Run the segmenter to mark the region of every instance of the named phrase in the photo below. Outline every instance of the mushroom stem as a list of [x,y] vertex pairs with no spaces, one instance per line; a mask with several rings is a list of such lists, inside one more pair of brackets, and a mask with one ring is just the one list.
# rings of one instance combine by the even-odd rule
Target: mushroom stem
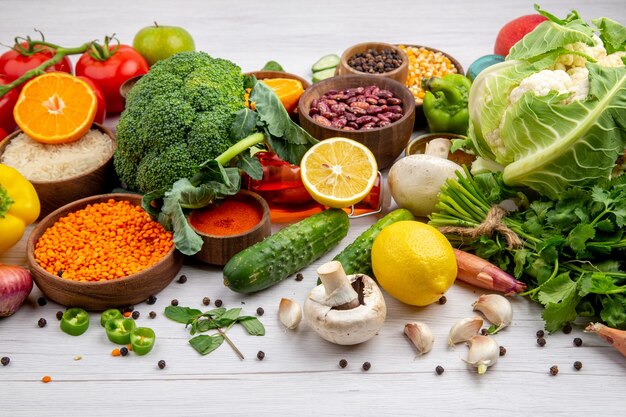
[[450,149],[452,145],[451,139],[443,138],[435,138],[428,142],[426,145],[424,153],[427,155],[448,159]]
[[340,262],[336,261],[331,261],[320,266],[317,271],[325,291],[326,297],[326,305],[338,310],[346,310],[355,308],[360,305],[357,293],[352,286]]

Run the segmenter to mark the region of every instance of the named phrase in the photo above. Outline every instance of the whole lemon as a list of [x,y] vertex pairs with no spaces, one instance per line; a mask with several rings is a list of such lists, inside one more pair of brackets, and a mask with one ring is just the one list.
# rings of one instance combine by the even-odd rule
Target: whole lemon
[[457,264],[453,249],[445,236],[432,226],[416,221],[400,221],[384,228],[374,240],[371,253],[372,268],[378,282],[382,288],[395,298],[407,304],[418,306],[428,305],[438,300],[449,288],[455,281],[457,274]]

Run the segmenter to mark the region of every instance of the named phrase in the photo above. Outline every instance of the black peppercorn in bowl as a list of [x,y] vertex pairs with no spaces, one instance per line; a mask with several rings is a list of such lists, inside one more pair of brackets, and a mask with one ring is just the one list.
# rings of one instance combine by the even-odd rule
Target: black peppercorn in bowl
[[365,42],[347,48],[343,53],[337,69],[337,75],[351,74],[370,75],[383,78],[390,78],[404,84],[408,76],[408,57],[404,51],[395,45],[379,42]]

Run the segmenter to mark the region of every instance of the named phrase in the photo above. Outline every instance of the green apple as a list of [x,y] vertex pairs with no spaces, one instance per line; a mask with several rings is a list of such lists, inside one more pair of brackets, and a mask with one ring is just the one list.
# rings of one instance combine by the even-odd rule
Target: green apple
[[160,26],[155,22],[154,26],[145,27],[136,34],[133,41],[133,47],[146,59],[150,66],[158,61],[169,57],[177,53],[185,51],[195,51],[195,44],[191,35],[183,28],[175,26]]

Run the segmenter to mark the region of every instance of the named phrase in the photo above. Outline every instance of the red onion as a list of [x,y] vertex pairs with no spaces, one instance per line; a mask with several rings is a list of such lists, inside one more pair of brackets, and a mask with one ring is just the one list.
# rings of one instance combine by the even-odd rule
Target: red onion
[[15,313],[21,306],[27,298],[33,287],[33,281],[29,271],[23,267],[17,266],[7,265],[0,263],[0,317],[7,317]]

